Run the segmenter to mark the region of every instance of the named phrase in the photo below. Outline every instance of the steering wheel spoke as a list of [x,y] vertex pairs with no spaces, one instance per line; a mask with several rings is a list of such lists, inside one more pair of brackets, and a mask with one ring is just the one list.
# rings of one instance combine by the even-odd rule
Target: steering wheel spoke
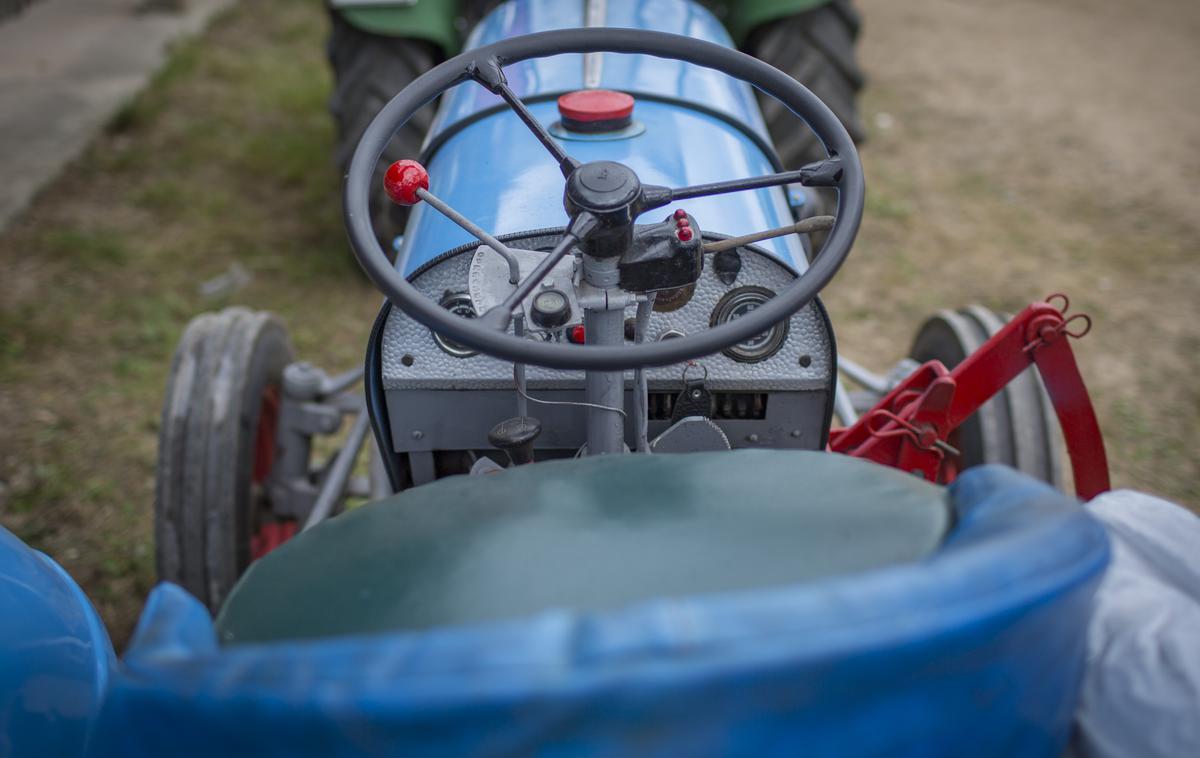
[[520,282],[502,303],[488,310],[483,316],[483,320],[486,325],[506,331],[512,317],[512,313],[566,255],[577,244],[596,228],[598,224],[597,219],[589,213],[583,211],[574,218],[561,239],[530,274]]
[[695,185],[679,188],[668,188],[656,186],[643,187],[643,210],[649,210],[664,206],[675,201],[797,183],[811,187],[840,187],[843,174],[841,159],[836,154],[825,159],[808,164],[796,170],[733,180]]
[[578,161],[567,154],[545,127],[539,122],[509,86],[498,58],[490,58],[480,63],[474,60],[468,68],[468,74],[477,82],[493,93],[501,97],[552,156],[558,164],[564,177],[568,177],[580,165]]

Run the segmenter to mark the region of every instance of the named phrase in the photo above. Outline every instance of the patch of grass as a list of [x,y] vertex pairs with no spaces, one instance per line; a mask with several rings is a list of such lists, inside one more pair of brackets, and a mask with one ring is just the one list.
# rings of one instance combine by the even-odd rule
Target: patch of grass
[[153,124],[170,105],[169,93],[174,83],[192,75],[203,56],[202,41],[198,39],[181,41],[175,45],[164,67],[157,73],[153,86],[120,108],[108,122],[106,130],[109,134],[116,135],[137,131]]
[[[379,299],[362,277],[347,250],[340,215],[340,181],[331,159],[333,131],[325,106],[331,82],[323,52],[327,18],[319,4],[263,0],[235,5],[201,39],[179,45],[149,88],[121,110],[85,155],[0,239],[0,409],[0,478],[7,486],[2,520],[20,537],[59,560],[95,601],[118,645],[124,640],[154,579],[152,523],[156,438],[164,384],[176,341],[190,319],[201,312],[236,304],[275,311],[290,326],[303,357],[335,371],[358,364]],[[201,283],[226,271],[235,261],[252,275],[248,286],[210,300],[200,294]]]
[[912,207],[909,202],[899,197],[891,196],[881,191],[875,190],[868,190],[866,195],[865,212],[879,218],[900,221],[907,221],[913,213]]
[[80,268],[93,269],[126,263],[130,257],[130,246],[122,236],[109,230],[97,229],[86,231],[79,229],[53,229],[44,233],[40,240],[39,248],[46,254],[59,257]]

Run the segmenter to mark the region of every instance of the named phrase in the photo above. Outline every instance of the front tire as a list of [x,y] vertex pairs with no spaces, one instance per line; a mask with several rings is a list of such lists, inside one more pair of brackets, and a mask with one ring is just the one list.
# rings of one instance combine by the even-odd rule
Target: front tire
[[160,579],[181,585],[215,612],[254,556],[255,537],[276,540],[295,531],[295,524],[273,518],[264,488],[275,454],[275,435],[283,370],[293,359],[293,350],[283,325],[270,314],[232,307],[219,313],[199,316],[189,324],[179,344],[170,370],[160,432],[155,511],[156,560]]

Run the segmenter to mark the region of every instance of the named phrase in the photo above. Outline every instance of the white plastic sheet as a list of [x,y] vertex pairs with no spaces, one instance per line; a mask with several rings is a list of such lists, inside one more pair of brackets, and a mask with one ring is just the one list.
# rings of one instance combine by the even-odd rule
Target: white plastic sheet
[[1174,758],[1200,755],[1200,518],[1181,507],[1146,494],[1124,490],[1107,493],[1086,504],[1087,509],[1109,529],[1113,560],[1097,595],[1095,613],[1089,632],[1089,658],[1077,721],[1080,752],[1095,758]]

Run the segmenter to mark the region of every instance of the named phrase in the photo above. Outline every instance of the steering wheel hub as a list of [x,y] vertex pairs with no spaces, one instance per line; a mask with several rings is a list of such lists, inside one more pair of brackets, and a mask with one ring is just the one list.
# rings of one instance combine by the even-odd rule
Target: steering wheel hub
[[583,165],[573,171],[567,182],[566,195],[568,213],[576,215],[572,208],[602,213],[627,210],[638,198],[641,190],[641,183],[637,176],[630,168],[613,161],[595,161]]

